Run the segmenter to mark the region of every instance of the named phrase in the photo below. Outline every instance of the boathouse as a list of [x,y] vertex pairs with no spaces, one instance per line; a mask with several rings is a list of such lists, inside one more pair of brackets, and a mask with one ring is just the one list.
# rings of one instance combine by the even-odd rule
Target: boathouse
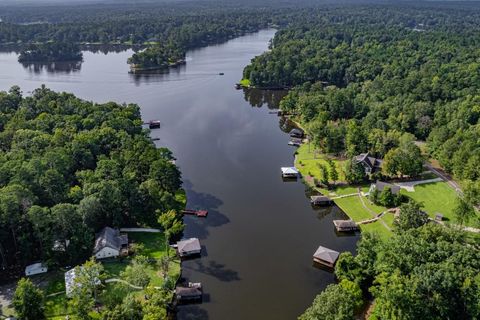
[[296,128],[292,129],[289,133],[290,137],[295,138],[303,138],[304,134],[303,130]]
[[315,253],[314,252],[313,258],[314,262],[318,263],[318,264],[332,268],[333,268],[339,256],[339,252],[333,250],[322,246],[319,246]]
[[175,294],[177,301],[181,302],[185,302],[197,300],[201,300],[202,298],[202,293],[201,288],[197,287],[182,287],[178,286],[175,290]]
[[196,238],[189,238],[191,239],[182,240],[178,242],[177,241],[176,248],[177,246],[177,251],[180,257],[185,257],[200,254],[201,252],[201,246],[199,240]]
[[333,220],[333,224],[335,225],[336,230],[340,232],[344,232],[355,231],[359,229],[358,225],[352,220]]
[[331,204],[332,202],[332,201],[329,197],[320,195],[316,195],[318,196],[311,196],[310,201],[312,205],[317,206],[326,206]]
[[155,129],[160,128],[161,124],[159,120],[153,120],[148,123],[150,124],[148,124],[150,129]]
[[297,178],[299,174],[298,170],[294,167],[282,167],[281,170],[283,179],[284,178]]

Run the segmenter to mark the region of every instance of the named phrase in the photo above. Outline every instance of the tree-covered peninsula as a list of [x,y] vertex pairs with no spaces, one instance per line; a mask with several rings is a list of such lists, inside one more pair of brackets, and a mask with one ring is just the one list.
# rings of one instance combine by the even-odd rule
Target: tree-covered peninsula
[[97,104],[79,99],[71,94],[54,92],[46,88],[35,89],[31,96],[23,97],[18,87],[13,87],[10,92],[0,92],[0,231],[0,266],[6,270],[16,270],[16,266],[23,266],[36,261],[43,261],[53,268],[81,263],[92,255],[95,233],[105,227],[146,226],[157,226],[159,215],[172,209],[180,209],[181,205],[176,196],[181,190],[180,172],[172,162],[173,157],[170,151],[163,148],[157,149],[142,126],[139,107],[133,104],[123,105],[113,103]]
[[61,42],[46,42],[48,43],[32,44],[27,46],[27,48],[21,51],[17,61],[21,62],[47,62],[70,61],[81,61],[83,57],[82,53],[79,46],[75,44],[71,43]]

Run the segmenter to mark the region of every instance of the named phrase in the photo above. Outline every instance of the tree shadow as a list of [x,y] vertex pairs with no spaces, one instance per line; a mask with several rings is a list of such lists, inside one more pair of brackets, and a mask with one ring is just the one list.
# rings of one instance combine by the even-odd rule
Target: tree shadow
[[212,276],[219,280],[223,282],[228,282],[237,281],[241,280],[241,279],[236,271],[226,268],[224,264],[221,264],[214,261],[209,261],[208,265],[205,265],[203,261],[199,260],[194,262],[187,265],[183,265],[182,267],[189,270],[201,273]]
[[205,320],[209,319],[209,317],[208,312],[199,305],[183,305],[178,307],[178,312],[175,318],[177,319],[188,320]]
[[205,239],[209,236],[208,227],[218,227],[226,224],[230,222],[230,219],[224,214],[217,209],[223,204],[223,201],[213,195],[204,193],[197,192],[194,190],[191,181],[185,180],[182,187],[186,190],[188,202],[187,203],[187,208],[192,209],[208,210],[208,216],[204,218],[192,216],[185,216],[184,220],[187,226],[185,233],[188,236],[193,236],[201,239]]

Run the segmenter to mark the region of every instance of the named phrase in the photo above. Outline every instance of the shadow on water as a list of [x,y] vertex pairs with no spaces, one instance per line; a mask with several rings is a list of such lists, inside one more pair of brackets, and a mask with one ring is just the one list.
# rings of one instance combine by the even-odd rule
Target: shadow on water
[[276,109],[279,107],[281,99],[289,92],[285,90],[266,90],[243,88],[245,101],[249,103],[252,107],[256,107],[261,108],[262,106],[266,106],[270,109]]
[[50,74],[56,74],[61,73],[68,74],[77,72],[81,71],[82,61],[63,61],[59,62],[48,62],[44,63],[36,62],[21,62],[22,66],[31,73],[38,74],[42,74],[40,73],[46,72]]
[[188,305],[182,306],[182,313],[181,318],[184,320],[205,320],[209,319],[209,317],[208,312],[204,309],[202,309],[200,305],[195,304],[193,305]]
[[209,261],[207,265],[204,264],[204,261],[200,260],[191,261],[186,265],[182,265],[182,269],[183,268],[189,271],[194,271],[198,273],[202,273],[214,277],[220,281],[225,282],[240,281],[241,279],[239,276],[238,272],[230,269],[226,268],[224,264],[219,263],[215,261]]
[[208,227],[219,227],[229,223],[230,219],[224,214],[217,209],[223,204],[223,201],[213,195],[194,191],[192,183],[188,180],[183,182],[183,187],[186,191],[188,200],[187,208],[192,209],[208,210],[208,218],[200,218],[192,216],[185,216],[185,222],[193,232],[198,239],[207,239],[209,234]]

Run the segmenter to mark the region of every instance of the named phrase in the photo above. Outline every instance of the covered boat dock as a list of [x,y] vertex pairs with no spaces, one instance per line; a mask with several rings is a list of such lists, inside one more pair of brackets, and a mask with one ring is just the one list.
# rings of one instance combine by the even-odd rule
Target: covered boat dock
[[323,266],[330,267],[328,268],[333,268],[339,256],[339,252],[333,250],[322,246],[319,246],[318,248],[313,255],[313,261]]

